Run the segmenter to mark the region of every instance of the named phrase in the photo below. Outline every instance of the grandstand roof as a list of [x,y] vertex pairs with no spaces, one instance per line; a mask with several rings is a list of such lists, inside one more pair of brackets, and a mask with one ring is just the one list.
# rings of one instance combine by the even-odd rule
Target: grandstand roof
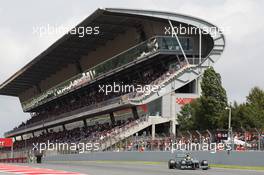
[[[166,20],[173,16],[172,20],[177,20],[196,25],[197,23],[201,24],[202,23],[206,25],[213,26],[213,25],[205,21],[188,16],[177,14],[164,12],[140,10],[122,9],[97,9],[94,13],[81,22],[77,27],[96,26],[100,26],[100,34],[95,36],[91,35],[84,35],[84,37],[80,37],[76,35],[66,34],[58,40],[47,49],[22,68],[2,84],[0,86],[0,95],[18,96],[21,93],[29,88],[37,85],[40,81],[45,79],[55,73],[62,68],[79,60],[82,55],[86,55],[90,52],[94,51],[98,46],[103,45],[108,41],[114,39],[118,35],[125,32],[128,28],[135,27],[140,24],[140,20],[152,18],[152,20]],[[138,20],[134,17],[139,17]]]

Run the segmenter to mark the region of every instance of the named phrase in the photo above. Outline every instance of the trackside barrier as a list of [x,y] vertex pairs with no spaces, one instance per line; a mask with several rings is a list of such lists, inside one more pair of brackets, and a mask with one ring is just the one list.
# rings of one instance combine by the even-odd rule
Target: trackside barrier
[[[166,162],[170,159],[176,158],[175,157],[176,152],[172,154],[170,151],[146,151],[142,152],[138,151],[127,151],[123,152],[98,152],[79,154],[70,154],[64,155],[48,156],[44,157],[43,162],[46,163],[71,163],[71,164],[75,162],[77,164],[81,161],[131,161],[162,162]],[[206,151],[193,151],[189,153],[194,157],[200,160],[208,160],[209,164],[220,164],[229,165],[252,166],[264,166],[263,158],[264,156],[264,151],[251,151],[239,152],[233,151],[229,154],[225,151],[213,153]],[[180,150],[178,153],[182,153]],[[248,174],[251,175],[250,171]],[[193,172],[189,174],[194,174]]]
[[18,158],[12,158],[0,159],[0,163],[27,163],[27,158],[25,157],[20,157]]

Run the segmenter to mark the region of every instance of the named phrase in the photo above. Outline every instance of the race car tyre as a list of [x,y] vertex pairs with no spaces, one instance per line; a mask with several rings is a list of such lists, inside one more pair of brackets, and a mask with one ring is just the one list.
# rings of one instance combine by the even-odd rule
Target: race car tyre
[[174,169],[175,167],[175,161],[171,159],[170,161],[169,159],[168,165],[169,170],[170,169]]

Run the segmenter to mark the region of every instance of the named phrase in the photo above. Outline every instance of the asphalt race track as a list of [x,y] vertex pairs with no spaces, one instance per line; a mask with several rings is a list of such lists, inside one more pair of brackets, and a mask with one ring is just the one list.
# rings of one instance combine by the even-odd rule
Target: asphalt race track
[[[224,169],[216,168],[212,168],[206,171],[202,170],[169,170],[166,163],[154,164],[150,163],[136,162],[87,162],[73,162],[65,164],[60,163],[52,164],[39,164],[41,165],[33,164],[20,164],[19,167],[23,166],[27,166],[27,169],[29,169],[28,173],[20,173],[23,174],[32,174],[30,175],[37,174],[72,174],[103,175],[263,175],[264,171],[244,170]],[[12,170],[11,172],[6,170],[4,171],[0,169],[0,175],[6,174],[10,174],[14,173],[19,174],[19,170]],[[34,173],[37,169],[39,173]]]

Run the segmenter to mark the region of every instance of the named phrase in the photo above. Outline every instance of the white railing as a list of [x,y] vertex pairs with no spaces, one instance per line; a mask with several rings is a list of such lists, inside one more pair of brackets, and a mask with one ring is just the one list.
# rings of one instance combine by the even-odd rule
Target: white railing
[[[183,65],[182,68],[171,73],[169,72],[167,72],[157,79],[150,84],[150,86],[153,85],[159,85],[157,86],[162,87],[162,85],[166,85],[169,82],[174,79],[179,75],[185,71],[192,68],[196,67],[196,65]],[[137,103],[140,102],[149,97],[156,92],[151,91],[150,93],[148,92],[132,94],[129,94],[129,101],[133,103]]]

